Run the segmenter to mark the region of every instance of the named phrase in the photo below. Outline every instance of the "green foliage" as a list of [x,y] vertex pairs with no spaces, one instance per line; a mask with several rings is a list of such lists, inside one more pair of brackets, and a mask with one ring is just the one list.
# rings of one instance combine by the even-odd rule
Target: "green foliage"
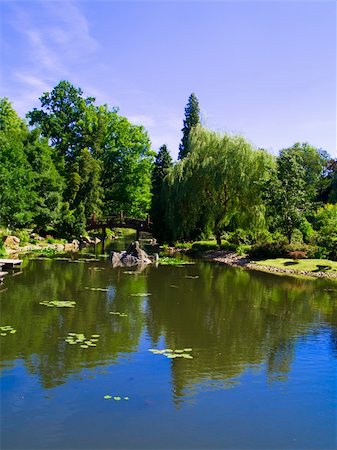
[[4,257],[8,255],[7,254],[3,243],[1,239],[0,242],[0,257]]
[[314,217],[314,226],[317,231],[315,238],[315,242],[317,246],[323,250],[328,258],[335,260],[337,260],[337,204],[327,204],[322,207],[318,209]]
[[190,152],[188,156],[174,166],[165,179],[164,188],[168,206],[166,214],[166,218],[173,234],[173,239],[195,239],[207,230],[211,230],[216,235],[219,246],[221,233],[235,220],[237,225],[244,227],[256,228],[264,223],[264,209],[261,193],[261,183],[268,175],[267,169],[272,163],[272,159],[265,151],[254,150],[249,143],[239,136],[235,137],[214,133],[199,126],[193,128],[190,135]]
[[271,228],[282,230],[286,235],[290,244],[292,231],[298,227],[305,219],[305,214],[308,209],[308,196],[306,190],[306,176],[301,155],[291,149],[283,149],[277,159],[277,167],[272,173],[271,178],[266,182],[265,189],[265,199],[267,206],[268,217]]
[[325,162],[322,176],[319,183],[318,196],[318,200],[325,203],[337,203],[337,159],[327,159]]
[[58,236],[63,237],[67,239],[75,238],[80,236],[84,234],[86,225],[85,210],[84,206],[81,202],[74,211],[69,208],[69,203],[62,203],[60,217],[55,225],[55,230]]
[[197,241],[193,243],[191,248],[195,251],[200,251],[215,250],[219,249],[219,247],[216,241]]
[[63,80],[49,92],[44,93],[40,98],[41,105],[41,109],[35,108],[27,114],[29,121],[29,125],[34,125],[40,128],[43,136],[50,139],[53,147],[56,151],[56,159],[60,167],[64,166],[64,162],[73,160],[85,146],[82,137],[85,133],[85,127],[88,117],[87,113],[87,108],[93,105],[94,99],[93,97],[84,98],[82,90],[74,87],[71,83]]
[[163,194],[163,185],[164,179],[172,165],[172,159],[166,145],[161,146],[157,155],[156,156],[152,172],[152,190],[151,188],[152,195],[151,208],[150,213],[153,224],[153,233],[159,242],[167,241],[171,241],[171,234],[166,224],[165,215],[165,198]]
[[162,265],[169,265],[176,266],[189,265],[194,264],[194,263],[190,261],[184,260],[180,258],[171,257],[161,256],[159,262]]
[[114,214],[123,211],[126,216],[145,217],[149,210],[151,199],[151,175],[154,153],[150,148],[150,141],[148,135],[142,126],[133,125],[124,117],[119,116],[115,111],[108,114],[108,126],[106,139],[106,143],[102,149],[102,153],[100,157],[102,168],[102,185],[105,193],[104,212],[107,214]]
[[57,170],[52,157],[52,150],[46,138],[41,138],[39,130],[35,128],[27,137],[25,144],[25,152],[32,171],[32,178],[31,193],[33,201],[32,207],[33,211],[32,221],[34,222],[38,229],[43,228],[46,224],[53,223],[57,218],[60,210],[62,199],[62,195],[64,188],[64,181]]
[[28,134],[28,130],[24,123],[18,116],[7,99],[0,99],[0,206],[0,223],[4,225],[12,227],[23,226],[31,222],[33,215],[34,193],[32,189],[33,175],[24,150],[24,142]]
[[174,246],[175,248],[180,249],[190,249],[192,247],[193,243],[191,242],[176,242]]
[[302,232],[298,229],[294,229],[292,232],[291,237],[291,244],[302,244],[303,242],[303,236]]
[[200,111],[198,99],[193,92],[189,97],[187,105],[185,109],[185,116],[183,128],[182,130],[183,134],[182,141],[179,147],[179,152],[178,159],[180,160],[186,157],[190,151],[190,147],[189,136],[192,128],[200,124]]
[[11,235],[18,237],[20,240],[19,246],[23,246],[29,243],[30,238],[30,234],[29,230],[25,229],[17,229],[11,231]]
[[[18,116],[7,99],[0,99],[0,224],[13,230],[31,226],[38,232],[53,230],[57,236],[69,238],[77,237],[85,233],[86,223],[90,218],[116,214],[123,210],[125,216],[144,217],[150,212],[153,222],[154,234],[160,242],[185,241],[181,246],[196,251],[212,248],[233,249],[243,254],[253,245],[252,253],[278,254],[303,252],[337,259],[337,160],[331,159],[328,154],[305,143],[296,143],[292,147],[282,150],[276,159],[262,150],[256,150],[241,136],[219,135],[200,126],[200,111],[198,99],[192,93],[185,109],[183,136],[179,149],[179,161],[174,164],[165,144],[160,148],[157,155],[151,150],[149,137],[143,127],[131,124],[126,118],[119,115],[116,108],[109,109],[107,105],[97,106],[93,97],[84,97],[82,90],[65,81],[61,81],[51,91],[42,94],[40,108],[35,108],[27,114],[32,130]],[[23,233],[21,240],[22,246],[28,239]],[[216,236],[216,242],[206,240],[211,236]],[[291,245],[287,247],[284,236]]]

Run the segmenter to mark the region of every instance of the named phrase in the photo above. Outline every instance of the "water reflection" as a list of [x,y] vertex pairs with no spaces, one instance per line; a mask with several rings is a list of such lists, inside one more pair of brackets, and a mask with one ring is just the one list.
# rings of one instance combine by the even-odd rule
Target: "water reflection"
[[[68,377],[86,367],[116,364],[139,350],[141,336],[149,341],[140,350],[144,352],[152,345],[165,346],[173,349],[192,348],[193,360],[174,359],[170,361],[173,396],[177,402],[192,395],[196,390],[235,387],[240,381],[240,377],[249,367],[260,371],[263,366],[269,382],[286,380],[291,368],[297,341],[323,327],[327,328],[331,334],[331,348],[336,356],[336,293],[329,283],[319,280],[315,282],[273,276],[200,263],[193,266],[175,267],[145,267],[142,271],[121,268],[112,269],[107,260],[74,262],[50,259],[30,261],[20,276],[6,279],[6,292],[1,293],[2,324],[11,325],[18,330],[15,335],[3,338],[1,360],[7,364],[21,358],[29,372],[38,376],[43,387],[49,388],[66,382]],[[101,335],[97,347],[85,349],[67,344],[64,339],[70,332]],[[38,303],[46,300],[72,300],[76,302],[75,308],[48,308]],[[110,315],[110,311],[120,311],[127,316]],[[107,291],[90,290],[85,288],[103,288]],[[148,360],[155,367],[157,358]],[[144,297],[133,294],[152,294]]]

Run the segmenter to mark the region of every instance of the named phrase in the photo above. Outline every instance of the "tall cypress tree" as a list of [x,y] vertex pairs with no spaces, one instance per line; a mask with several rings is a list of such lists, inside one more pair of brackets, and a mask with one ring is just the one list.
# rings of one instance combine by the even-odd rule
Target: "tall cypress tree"
[[189,135],[192,128],[200,123],[200,113],[199,102],[195,94],[193,92],[189,98],[185,110],[185,116],[183,130],[182,128],[183,135],[181,144],[179,146],[179,152],[178,159],[182,159],[188,155],[189,151]]
[[169,170],[172,166],[172,159],[166,145],[162,145],[160,148],[155,160],[152,175],[152,193],[151,214],[154,230],[153,235],[161,242],[169,240],[165,218],[165,207],[162,192],[163,180]]

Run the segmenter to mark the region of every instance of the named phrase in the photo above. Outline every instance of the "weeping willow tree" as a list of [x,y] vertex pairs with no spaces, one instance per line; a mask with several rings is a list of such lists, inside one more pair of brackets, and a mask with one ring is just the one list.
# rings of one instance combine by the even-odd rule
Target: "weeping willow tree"
[[172,230],[173,239],[192,239],[209,230],[216,236],[218,246],[221,242],[221,234],[234,222],[239,227],[252,229],[263,225],[264,219],[264,208],[261,193],[261,186],[268,176],[268,169],[273,163],[272,157],[263,150],[255,150],[243,137],[237,136],[222,135],[198,126],[191,131],[190,138],[190,152],[186,158],[176,164],[165,179],[165,185],[167,220]]

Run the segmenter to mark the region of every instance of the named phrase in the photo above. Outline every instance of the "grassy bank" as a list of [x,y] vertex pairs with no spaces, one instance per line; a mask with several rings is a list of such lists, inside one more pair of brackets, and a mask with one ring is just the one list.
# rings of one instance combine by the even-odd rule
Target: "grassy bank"
[[321,272],[333,273],[337,273],[337,262],[326,259],[304,259],[296,260],[284,258],[277,258],[275,259],[267,259],[254,262],[251,262],[252,265],[256,264],[255,265],[268,267],[285,270],[288,269],[294,270],[300,272],[310,272],[314,273]]

